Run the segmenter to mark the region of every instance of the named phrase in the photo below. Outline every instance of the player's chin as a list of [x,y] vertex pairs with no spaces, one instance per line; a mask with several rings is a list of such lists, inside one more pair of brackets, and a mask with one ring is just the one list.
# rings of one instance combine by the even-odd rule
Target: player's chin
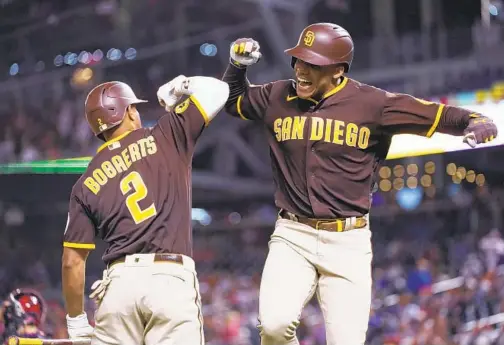
[[314,93],[316,92],[316,87],[315,87],[312,85],[307,86],[303,86],[297,85],[296,90],[297,96],[302,99],[308,99],[313,98]]

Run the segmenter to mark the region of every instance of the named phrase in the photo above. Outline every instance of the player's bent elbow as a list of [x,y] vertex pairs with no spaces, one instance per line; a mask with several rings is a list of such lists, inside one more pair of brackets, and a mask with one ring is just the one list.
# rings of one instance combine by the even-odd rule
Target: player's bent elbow
[[218,102],[219,112],[225,105],[229,98],[230,90],[229,85],[225,82],[215,79],[216,83],[214,89],[214,93],[216,100],[217,104]]
[[215,78],[209,77],[191,77],[192,98],[197,100],[201,109],[207,115],[209,122],[217,115],[224,106],[228,100],[230,91],[229,86],[227,83]]
[[215,92],[217,96],[221,99],[223,104],[226,102],[229,97],[230,91],[230,89],[229,84],[223,81],[216,79],[215,80],[216,85],[215,88]]

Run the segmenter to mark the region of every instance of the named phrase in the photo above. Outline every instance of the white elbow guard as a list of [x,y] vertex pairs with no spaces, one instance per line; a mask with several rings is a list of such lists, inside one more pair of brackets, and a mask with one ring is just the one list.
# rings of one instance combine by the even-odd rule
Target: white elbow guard
[[207,115],[209,122],[215,117],[224,106],[229,96],[229,87],[227,83],[215,78],[199,76],[189,77],[189,90],[188,94],[198,102],[201,109]]

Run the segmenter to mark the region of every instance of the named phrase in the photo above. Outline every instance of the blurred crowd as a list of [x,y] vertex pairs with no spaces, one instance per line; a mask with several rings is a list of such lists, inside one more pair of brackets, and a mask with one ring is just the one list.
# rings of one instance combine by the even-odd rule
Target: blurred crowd
[[[93,80],[81,87],[72,84],[69,78],[53,83],[49,82],[37,86],[37,94],[33,97],[24,93],[22,102],[14,102],[15,95],[8,93],[0,93],[0,101],[5,103],[0,106],[0,163],[15,162],[25,162],[63,158],[69,158],[94,155],[101,142],[92,135],[88,127],[84,114],[84,103],[87,92],[100,82]],[[128,68],[120,68],[107,70],[107,80],[117,80],[127,82],[132,87],[139,98],[146,99],[150,103],[142,104],[139,108],[144,126],[152,126],[163,113],[163,109],[158,104],[156,94],[157,88],[175,77],[174,71],[155,61],[140,61],[135,64],[135,70],[147,71],[143,74],[134,73]],[[190,75],[202,75],[220,77],[222,71],[207,69],[196,72],[192,66],[193,71],[184,72]],[[60,92],[53,92],[56,87]]]
[[[28,97],[20,104],[16,104],[11,97],[4,106],[0,108],[0,163],[15,162],[26,162],[40,160],[77,157],[94,155],[100,143],[93,135],[89,128],[84,115],[84,104],[86,95],[93,83],[84,88],[57,85],[64,88],[61,92],[52,92],[56,85],[45,84],[38,86],[42,89],[36,99]],[[145,80],[126,77],[120,73],[109,76],[113,80],[121,80],[130,83],[139,97],[151,101],[139,109],[145,117],[144,119],[145,125],[152,125],[148,120],[162,113],[162,109],[158,106],[155,94],[156,87],[162,85],[161,77],[152,76]],[[60,81],[64,85],[68,80]],[[51,92],[44,93],[49,88]],[[0,101],[4,95],[0,94]],[[144,86],[150,84],[150,88]]]
[[[504,235],[496,228],[479,235],[474,233],[460,234],[443,242],[433,241],[418,248],[418,241],[405,239],[385,242],[375,238],[373,303],[369,325],[368,344],[427,345],[504,345]],[[195,258],[199,275],[205,325],[206,343],[210,345],[260,345],[257,327],[260,274],[267,252],[269,230],[249,229],[232,234],[195,236]],[[0,291],[5,298],[15,288],[33,288],[44,297],[45,320],[40,327],[48,337],[66,338],[65,320],[59,281],[58,249],[54,248],[41,254],[34,250],[31,244],[17,240],[13,247],[6,241],[1,242]],[[298,333],[302,345],[325,345],[325,331],[322,315],[315,298],[309,302],[302,315]],[[91,260],[88,264],[87,286],[100,276],[102,267]],[[86,300],[86,308],[91,321],[96,306],[92,300]]]
[[[388,256],[385,264],[377,266],[373,272],[375,281],[374,294],[375,299],[371,314],[369,334],[370,344],[504,344],[504,328],[499,324],[485,324],[489,318],[504,312],[504,241],[498,229],[494,229],[478,240],[469,234],[453,240],[448,245],[448,255],[443,255],[439,244],[432,244],[421,257],[414,259],[400,260],[408,256],[406,246],[396,243],[387,245]],[[451,276],[448,272],[456,267],[456,276]]]
[[[491,345],[504,344],[504,324],[488,324],[488,317],[504,313],[504,241],[498,229],[494,229],[480,239],[468,234],[449,242],[449,256],[442,255],[440,243],[431,243],[420,257],[414,259],[410,254],[415,242],[394,241],[384,245],[375,253],[373,303],[368,333],[368,344],[428,345],[469,344]],[[259,343],[256,327],[257,319],[258,292],[260,279],[259,274],[221,273],[201,274],[201,287],[208,344],[221,345],[255,345]],[[325,345],[325,331],[323,318],[315,298],[304,309],[298,333],[302,345]],[[451,268],[455,268],[456,276],[449,275]],[[504,321],[503,315],[497,320]]]
[[90,155],[92,143],[91,139],[92,135],[87,126],[84,116],[75,116],[77,112],[74,102],[64,101],[59,107],[51,106],[49,110],[35,109],[29,109],[24,112],[16,112],[0,116],[1,127],[0,156],[0,162],[26,162],[47,159],[53,159],[86,155]]

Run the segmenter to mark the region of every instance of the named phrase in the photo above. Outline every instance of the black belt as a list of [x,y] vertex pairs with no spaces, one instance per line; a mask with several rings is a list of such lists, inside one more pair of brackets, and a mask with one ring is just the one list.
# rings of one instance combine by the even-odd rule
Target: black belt
[[338,218],[334,219],[319,219],[303,217],[298,216],[292,213],[282,209],[279,213],[280,218],[289,220],[297,222],[302,224],[307,225],[317,230],[321,230],[335,232],[342,232],[354,229],[358,229],[366,227],[367,223],[367,218],[365,217]]
[[[183,264],[183,256],[179,254],[173,254],[157,253],[154,258],[154,262],[171,262],[181,264]],[[109,266],[110,267],[111,267],[116,264],[123,263],[125,263],[126,259],[126,256],[123,257],[118,259],[111,262]],[[140,261],[137,257],[136,262]]]

